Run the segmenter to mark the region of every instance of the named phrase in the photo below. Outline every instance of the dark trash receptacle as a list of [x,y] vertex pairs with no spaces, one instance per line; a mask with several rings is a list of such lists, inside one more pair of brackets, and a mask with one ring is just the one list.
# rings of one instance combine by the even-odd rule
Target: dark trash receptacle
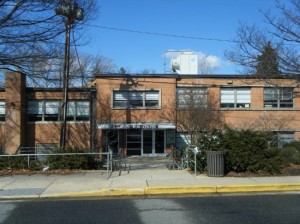
[[208,176],[215,177],[219,177],[224,176],[224,164],[225,152],[217,151],[206,151],[207,157],[207,166]]

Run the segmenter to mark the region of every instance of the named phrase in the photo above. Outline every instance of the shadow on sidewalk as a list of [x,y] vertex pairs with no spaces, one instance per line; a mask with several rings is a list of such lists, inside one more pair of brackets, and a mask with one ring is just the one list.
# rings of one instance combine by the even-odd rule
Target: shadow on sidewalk
[[168,169],[172,163],[172,159],[171,161],[168,157],[154,157],[136,156],[129,156],[125,158],[124,159],[128,165],[129,163],[130,165],[130,170],[145,169],[149,169],[164,168]]

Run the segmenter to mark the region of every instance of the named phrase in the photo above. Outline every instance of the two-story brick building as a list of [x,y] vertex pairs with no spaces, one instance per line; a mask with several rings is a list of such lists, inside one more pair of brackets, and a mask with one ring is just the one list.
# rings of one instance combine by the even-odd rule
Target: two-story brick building
[[[99,74],[95,76],[94,87],[77,89],[70,89],[67,119],[67,145],[76,146],[93,151],[105,151],[110,147],[116,151],[121,150],[128,155],[142,155],[146,156],[163,155],[172,147],[178,147],[189,141],[189,133],[180,128],[178,115],[181,110],[187,107],[188,103],[193,98],[193,103],[202,105],[211,101],[213,96],[215,103],[215,108],[222,116],[222,123],[234,128],[252,129],[273,131],[277,137],[279,144],[300,138],[300,110],[299,81],[289,78],[282,78],[263,80],[259,80],[252,77],[233,75],[211,75],[139,74],[133,75],[123,74]],[[26,151],[26,147],[45,148],[59,145],[61,118],[62,88],[26,88],[25,75],[15,73],[7,73],[5,88],[0,90],[0,143],[3,150],[7,153],[17,153],[20,148]]]

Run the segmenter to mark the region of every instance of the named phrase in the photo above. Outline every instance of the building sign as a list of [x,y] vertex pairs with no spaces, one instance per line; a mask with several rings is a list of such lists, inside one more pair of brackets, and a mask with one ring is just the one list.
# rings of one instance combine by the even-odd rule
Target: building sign
[[116,129],[157,129],[158,127],[158,125],[156,124],[115,124],[111,125],[114,126],[111,128]]

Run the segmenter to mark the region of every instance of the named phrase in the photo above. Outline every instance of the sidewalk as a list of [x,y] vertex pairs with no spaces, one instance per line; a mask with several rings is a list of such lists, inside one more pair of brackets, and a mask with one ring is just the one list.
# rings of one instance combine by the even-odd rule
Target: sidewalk
[[113,172],[111,177],[108,180],[105,171],[83,171],[75,174],[65,175],[41,175],[43,174],[27,175],[0,176],[0,199],[53,198],[84,197],[100,197],[123,196],[138,196],[155,195],[178,194],[206,194],[229,193],[262,192],[300,191],[300,176],[253,177],[208,177],[202,174],[195,176],[195,174],[185,170],[169,170],[166,168],[152,168],[148,169],[140,169],[132,170],[128,173],[123,171],[120,177],[117,172]]

